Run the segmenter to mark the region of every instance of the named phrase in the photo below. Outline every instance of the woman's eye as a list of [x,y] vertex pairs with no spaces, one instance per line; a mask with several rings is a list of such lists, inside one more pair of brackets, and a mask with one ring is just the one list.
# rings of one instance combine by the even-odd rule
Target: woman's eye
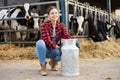
[[50,13],[53,15],[55,13]]
[[59,14],[57,12],[54,14]]

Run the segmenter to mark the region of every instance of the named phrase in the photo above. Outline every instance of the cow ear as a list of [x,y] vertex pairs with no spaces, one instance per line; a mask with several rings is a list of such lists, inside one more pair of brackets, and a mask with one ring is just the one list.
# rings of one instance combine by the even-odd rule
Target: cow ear
[[37,8],[37,6],[35,4],[34,6],[30,6],[31,10],[36,10]]

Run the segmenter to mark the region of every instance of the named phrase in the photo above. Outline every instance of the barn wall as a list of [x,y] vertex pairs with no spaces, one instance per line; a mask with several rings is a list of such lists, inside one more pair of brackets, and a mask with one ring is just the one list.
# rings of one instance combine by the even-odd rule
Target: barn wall
[[[22,4],[26,2],[29,3],[33,3],[41,1],[39,0],[8,0],[8,5],[13,5]],[[1,6],[5,5],[3,4],[4,2],[3,1],[5,0],[0,0],[0,6]]]
[[[101,8],[102,10],[107,8],[107,5],[106,0],[78,0],[78,1],[83,3],[87,2],[90,3],[91,6],[96,6],[97,8]],[[22,4],[26,2],[30,3],[34,3],[42,1],[62,1],[60,0],[8,0],[8,5],[13,5]],[[120,6],[117,5],[120,5],[120,1],[118,0],[114,0],[116,1],[111,0],[112,13],[113,12],[115,11],[115,7],[117,9],[119,9]],[[5,0],[0,0],[0,6],[4,6],[3,2],[4,3],[3,1]]]
[[[44,2],[49,1],[60,1],[58,0],[8,0],[8,6],[15,5],[17,5],[27,3],[37,3],[41,1],[46,1]],[[44,14],[49,5],[40,5],[42,6],[38,6],[37,8],[38,14],[40,11],[40,14]],[[4,6],[4,0],[0,0],[0,7]]]
[[[106,0],[78,0],[78,1],[83,3],[86,2],[90,3],[91,6],[95,5],[96,6],[103,9],[107,9],[105,8],[107,7]],[[22,4],[26,2],[31,3],[33,3],[43,1],[62,1],[60,0],[8,0],[8,5],[13,5]],[[118,9],[120,7],[119,4],[120,6],[120,1],[118,0],[111,0],[111,4],[112,10],[115,10],[116,7]],[[5,0],[0,0],[0,6],[3,6],[3,1]]]

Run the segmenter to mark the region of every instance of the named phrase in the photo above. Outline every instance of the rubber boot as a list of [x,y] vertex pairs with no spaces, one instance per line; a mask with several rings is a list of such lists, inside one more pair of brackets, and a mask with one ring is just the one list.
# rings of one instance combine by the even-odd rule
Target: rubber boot
[[47,71],[46,62],[45,64],[41,64],[41,71],[40,72],[42,76],[46,76],[48,74]]
[[51,70],[54,71],[58,71],[58,62],[57,62],[53,59],[51,59],[49,63],[51,67]]

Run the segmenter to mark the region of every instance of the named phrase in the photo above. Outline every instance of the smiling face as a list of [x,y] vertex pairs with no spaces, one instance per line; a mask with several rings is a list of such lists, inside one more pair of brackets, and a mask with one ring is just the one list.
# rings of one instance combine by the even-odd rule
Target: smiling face
[[50,10],[48,14],[48,18],[52,21],[57,21],[59,17],[59,14],[57,9],[55,8],[54,8]]

